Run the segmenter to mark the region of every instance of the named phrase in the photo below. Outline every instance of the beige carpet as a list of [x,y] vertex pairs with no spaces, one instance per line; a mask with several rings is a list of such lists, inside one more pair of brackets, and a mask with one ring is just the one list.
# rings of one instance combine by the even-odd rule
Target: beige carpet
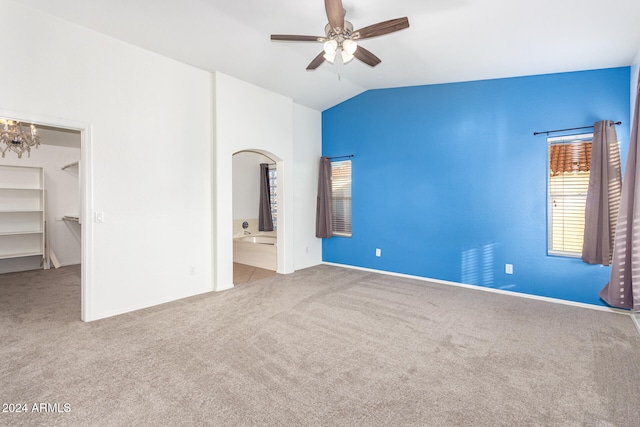
[[[0,396],[3,403],[27,403],[28,413],[0,413],[0,425],[85,426],[269,425],[278,426],[335,425],[383,426],[636,426],[640,419],[640,339],[629,316],[405,279],[324,265],[248,283],[228,291],[200,296],[92,323],[81,323],[78,268],[0,275]],[[48,403],[54,412],[33,412],[33,404]]]

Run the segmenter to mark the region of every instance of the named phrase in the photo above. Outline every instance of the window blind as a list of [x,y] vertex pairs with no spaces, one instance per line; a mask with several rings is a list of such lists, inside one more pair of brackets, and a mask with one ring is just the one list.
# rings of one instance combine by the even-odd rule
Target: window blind
[[331,190],[333,235],[351,237],[352,233],[352,179],[351,160],[343,160],[341,161],[335,161],[331,162],[331,180],[332,186]]
[[270,203],[271,212],[272,216],[273,229],[277,231],[277,170],[275,165],[270,165],[268,170],[269,172]]
[[548,203],[549,207],[548,224],[548,252],[552,255],[572,256],[577,257],[581,256],[583,243],[586,199],[589,184],[591,143],[592,134],[584,134],[562,137],[548,138],[549,150],[548,175]]

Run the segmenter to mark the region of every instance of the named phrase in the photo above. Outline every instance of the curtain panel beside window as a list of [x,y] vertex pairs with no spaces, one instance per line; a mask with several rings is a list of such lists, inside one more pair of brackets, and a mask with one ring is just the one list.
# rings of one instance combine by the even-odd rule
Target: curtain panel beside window
[[615,125],[614,121],[599,121],[594,124],[589,182],[586,201],[584,234],[582,254],[582,261],[591,264],[601,264],[606,266],[610,264],[613,251],[614,236],[620,201],[622,183],[621,174],[621,161]]
[[316,237],[321,238],[329,238],[333,235],[332,218],[331,187],[331,160],[327,157],[321,157],[320,162],[318,186],[316,217]]
[[632,309],[638,314],[640,310],[640,266],[638,262],[640,254],[640,212],[636,198],[640,191],[639,145],[640,141],[640,74],[636,86],[636,96],[633,120],[625,170],[615,234],[613,256],[609,281],[600,292],[599,296],[608,304],[614,307]]

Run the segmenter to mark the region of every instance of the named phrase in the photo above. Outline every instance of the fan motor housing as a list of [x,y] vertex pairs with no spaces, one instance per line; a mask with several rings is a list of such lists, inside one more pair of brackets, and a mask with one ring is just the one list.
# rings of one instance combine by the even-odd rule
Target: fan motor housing
[[352,23],[346,20],[344,22],[344,27],[341,32],[340,34],[336,33],[329,23],[325,27],[325,33],[327,37],[327,38],[332,39],[336,38],[341,35],[345,38],[349,38],[350,35],[353,31],[353,27]]

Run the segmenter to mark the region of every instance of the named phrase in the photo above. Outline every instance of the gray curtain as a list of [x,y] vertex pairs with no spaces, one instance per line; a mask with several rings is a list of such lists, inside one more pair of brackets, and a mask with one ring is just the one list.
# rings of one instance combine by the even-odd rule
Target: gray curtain
[[583,261],[590,264],[601,264],[606,266],[610,264],[613,248],[615,229],[619,208],[622,182],[621,177],[621,165],[615,125],[613,121],[599,121],[594,124],[594,131],[591,156],[589,185],[587,194],[585,214],[585,224],[582,257]]
[[263,162],[260,166],[260,190],[259,213],[259,231],[273,231],[273,222],[271,210],[269,175],[269,165]]
[[636,92],[635,109],[624,176],[620,206],[615,235],[613,257],[609,282],[601,291],[599,295],[607,304],[615,307],[632,309],[640,313],[640,205],[640,199],[636,201],[635,197],[640,189],[640,171],[638,167],[640,162],[638,148],[640,141],[639,119],[640,109],[640,75]]
[[331,163],[329,157],[321,157],[320,162],[318,185],[317,205],[316,214],[316,237],[323,238],[330,238],[333,232],[332,225],[331,185]]

